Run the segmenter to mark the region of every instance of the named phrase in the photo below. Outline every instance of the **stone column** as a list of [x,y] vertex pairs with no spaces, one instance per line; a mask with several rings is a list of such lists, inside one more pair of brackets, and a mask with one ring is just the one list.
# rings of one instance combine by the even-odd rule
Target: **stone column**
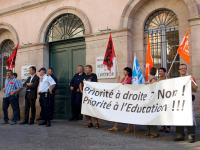
[[196,114],[197,114],[197,119],[199,123],[200,121],[200,18],[189,19],[191,30],[191,35],[190,33],[189,43],[191,48],[188,50],[190,50],[191,58],[191,73],[196,79],[197,83],[199,87],[198,92],[196,94],[196,98],[194,106]]

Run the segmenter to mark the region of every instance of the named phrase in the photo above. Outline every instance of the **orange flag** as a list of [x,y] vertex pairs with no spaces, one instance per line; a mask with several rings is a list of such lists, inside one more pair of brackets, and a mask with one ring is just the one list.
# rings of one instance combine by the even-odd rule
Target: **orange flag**
[[188,64],[190,63],[189,47],[188,42],[188,33],[187,31],[180,45],[179,46],[178,50],[177,50],[180,57]]
[[149,77],[150,71],[153,66],[153,60],[151,54],[151,45],[149,37],[148,36],[148,40],[146,52],[146,63],[145,74],[145,78],[147,82],[149,79]]

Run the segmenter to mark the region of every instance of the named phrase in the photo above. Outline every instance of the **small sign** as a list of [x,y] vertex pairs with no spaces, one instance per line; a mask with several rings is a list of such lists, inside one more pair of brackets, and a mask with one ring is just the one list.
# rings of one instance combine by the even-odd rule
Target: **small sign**
[[30,75],[29,72],[29,68],[32,66],[36,66],[34,65],[25,65],[21,67],[21,78],[22,80],[26,80]]
[[103,64],[104,57],[102,56],[100,56],[96,58],[96,72],[98,79],[107,79],[116,78],[116,60],[114,57],[113,64],[113,68],[112,66],[111,71],[108,70],[106,65]]

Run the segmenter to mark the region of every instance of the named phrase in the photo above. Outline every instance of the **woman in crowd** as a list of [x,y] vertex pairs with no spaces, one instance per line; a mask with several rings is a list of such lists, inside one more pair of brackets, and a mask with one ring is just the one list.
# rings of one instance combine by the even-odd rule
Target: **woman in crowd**
[[[167,78],[166,74],[167,72],[166,68],[161,67],[160,69],[159,67],[158,73],[159,77],[158,81],[166,80]],[[170,132],[170,126],[161,126],[160,130],[158,131],[168,133]]]
[[[150,136],[151,138],[155,138],[159,137],[159,134],[157,126],[147,126],[148,132],[147,130],[146,136]],[[156,82],[157,80],[156,76],[157,70],[157,69],[153,67],[152,69],[151,67],[150,74],[149,82],[147,83],[151,84]]]
[[[90,65],[86,65],[84,71],[85,69],[85,75],[84,79],[85,81],[94,82],[98,82],[97,76],[96,74],[92,72],[92,66]],[[97,118],[96,118],[89,116],[85,116],[85,117],[88,122],[87,127],[88,125],[88,128],[94,127],[93,122],[94,120],[95,122],[95,127],[98,128],[100,127],[99,123],[99,119]],[[80,88],[81,93],[83,93],[83,88],[84,84],[83,86],[83,80],[80,84],[79,88]]]
[[[124,76],[120,81],[120,77],[119,76],[118,82],[122,83],[123,84],[131,84],[132,82],[132,69],[128,67],[125,67],[124,70]],[[118,131],[118,123],[114,123],[113,127],[108,129],[108,131]],[[128,124],[128,125],[125,131],[123,132],[127,133],[131,132],[132,128],[132,125]]]

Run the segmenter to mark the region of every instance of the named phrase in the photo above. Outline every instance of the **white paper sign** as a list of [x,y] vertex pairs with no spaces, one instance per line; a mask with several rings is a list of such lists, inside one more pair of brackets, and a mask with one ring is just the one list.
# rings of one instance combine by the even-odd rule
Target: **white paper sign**
[[85,81],[84,84],[82,103],[82,114],[98,118],[109,121],[125,123],[129,124],[150,125],[170,125],[189,126],[193,125],[192,102],[191,83],[190,76],[182,77],[160,81],[152,84],[144,85],[123,85],[120,83],[101,83],[89,82]]
[[98,79],[104,79],[115,78],[116,76],[116,60],[114,57],[113,64],[113,68],[112,66],[111,71],[108,70],[106,65],[103,64],[104,57],[102,56],[98,57],[96,59],[96,72]]
[[21,67],[21,78],[22,80],[26,80],[30,75],[29,73],[29,69],[31,66],[35,66],[33,65],[25,65]]

